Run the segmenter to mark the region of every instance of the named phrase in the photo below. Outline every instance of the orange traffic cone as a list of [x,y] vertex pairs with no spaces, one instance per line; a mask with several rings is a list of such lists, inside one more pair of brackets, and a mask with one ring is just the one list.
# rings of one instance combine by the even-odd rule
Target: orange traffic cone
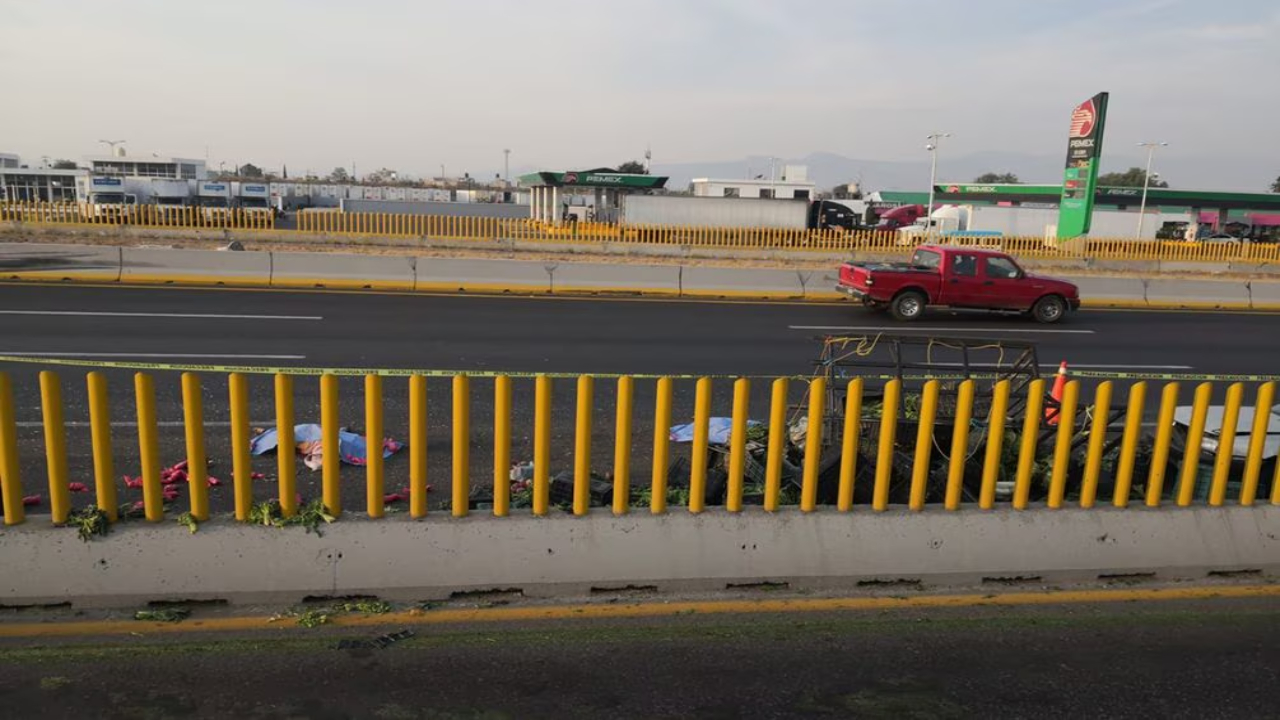
[[1058,424],[1058,416],[1064,391],[1068,378],[1067,361],[1062,361],[1055,378],[1051,393],[1051,398],[1053,402],[1045,409],[1045,418],[1048,425],[1055,426]]

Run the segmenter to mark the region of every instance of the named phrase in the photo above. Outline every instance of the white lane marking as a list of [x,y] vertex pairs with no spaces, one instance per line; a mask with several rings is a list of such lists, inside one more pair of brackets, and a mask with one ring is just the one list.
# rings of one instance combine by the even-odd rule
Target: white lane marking
[[305,360],[305,355],[230,354],[196,354],[174,353],[115,353],[93,352],[46,352],[12,351],[0,350],[0,355],[18,357],[56,357],[79,358],[137,358],[160,359],[251,359],[274,360]]
[[174,313],[128,312],[92,311],[17,310],[16,310],[0,310],[0,315],[53,316],[123,317],[148,318],[222,319],[322,321],[322,316],[262,315],[232,314]]
[[817,331],[833,331],[850,332],[854,331],[873,332],[925,332],[948,333],[995,333],[1060,334],[1096,334],[1094,330],[1074,329],[1003,328],[970,328],[936,327],[892,326],[885,327],[875,326],[820,326],[794,325],[788,327],[792,330]]
[[[1123,364],[1098,364],[1072,363],[1068,362],[1068,376],[1071,369],[1090,370],[1192,370],[1194,366],[1184,365],[1145,365]],[[1014,366],[1010,363],[999,364],[995,363],[969,363],[970,368],[1002,368],[1012,370]],[[945,367],[964,367],[963,363],[930,363],[933,365]],[[1056,369],[1060,366],[1055,363],[1042,363],[1040,367],[1046,369]]]

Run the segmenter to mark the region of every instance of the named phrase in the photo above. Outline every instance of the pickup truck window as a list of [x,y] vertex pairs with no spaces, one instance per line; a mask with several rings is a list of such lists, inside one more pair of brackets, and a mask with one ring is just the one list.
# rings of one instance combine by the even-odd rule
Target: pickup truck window
[[931,270],[938,270],[941,264],[941,255],[935,251],[923,250],[917,250],[913,255],[911,263],[913,267]]
[[988,277],[1004,279],[1017,279],[1020,275],[1020,269],[1010,259],[996,256],[991,256],[986,258],[985,272]]
[[976,277],[978,269],[977,258],[973,255],[957,254],[953,256],[951,271],[953,275],[967,277]]

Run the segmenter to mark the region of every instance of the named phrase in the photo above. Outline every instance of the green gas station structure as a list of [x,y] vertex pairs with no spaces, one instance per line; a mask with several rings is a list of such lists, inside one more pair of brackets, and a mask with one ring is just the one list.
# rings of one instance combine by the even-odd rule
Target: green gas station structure
[[669,178],[662,176],[617,172],[609,168],[597,168],[592,170],[569,171],[543,171],[522,175],[518,179],[521,186],[529,188],[531,193],[530,216],[533,220],[557,225],[563,218],[564,201],[569,194],[578,195],[590,192],[594,195],[594,213],[597,218],[614,217],[621,206],[621,197],[626,194],[663,190]]

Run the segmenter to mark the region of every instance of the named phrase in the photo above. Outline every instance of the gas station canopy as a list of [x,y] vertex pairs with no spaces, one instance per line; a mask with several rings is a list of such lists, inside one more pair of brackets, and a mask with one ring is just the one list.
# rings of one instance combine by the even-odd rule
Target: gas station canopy
[[555,172],[557,171],[543,171],[524,175],[519,177],[520,184],[530,187],[585,188],[601,188],[631,190],[652,190],[664,188],[668,178],[664,177],[640,174],[620,173],[608,168],[599,168],[590,170]]

